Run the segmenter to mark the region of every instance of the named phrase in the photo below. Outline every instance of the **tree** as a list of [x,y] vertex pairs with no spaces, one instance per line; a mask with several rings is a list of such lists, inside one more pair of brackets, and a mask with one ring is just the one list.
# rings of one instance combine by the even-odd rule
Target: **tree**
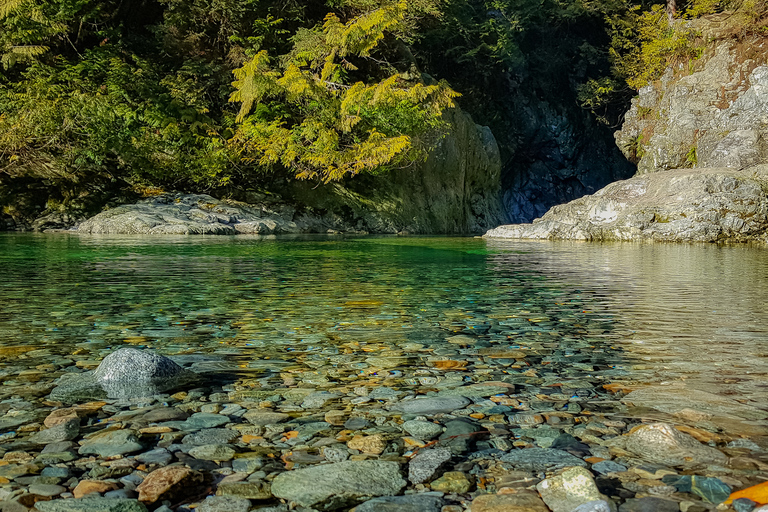
[[[444,108],[454,107],[453,98],[459,95],[444,82],[426,84],[409,73],[398,73],[386,55],[378,52],[385,41],[395,47],[403,44],[395,35],[404,32],[411,11],[408,2],[401,0],[396,2],[383,2],[370,9],[355,13],[346,23],[333,13],[327,14],[322,26],[299,30],[295,36],[293,50],[275,62],[264,49],[235,71],[235,90],[229,101],[240,103],[237,131],[230,144],[245,160],[266,168],[280,167],[289,170],[297,179],[317,179],[328,182],[363,173],[375,173],[396,166],[405,166],[426,155],[426,139],[442,127],[441,116]],[[380,80],[370,78],[383,75]]]

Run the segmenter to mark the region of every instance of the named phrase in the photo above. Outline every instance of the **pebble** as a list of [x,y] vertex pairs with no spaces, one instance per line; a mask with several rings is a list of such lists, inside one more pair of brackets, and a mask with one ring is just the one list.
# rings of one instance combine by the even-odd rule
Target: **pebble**
[[477,497],[472,501],[471,512],[550,512],[550,510],[542,500],[537,495],[530,493],[521,493],[517,494],[484,494]]
[[251,508],[251,503],[249,499],[230,496],[209,496],[196,508],[196,512],[248,512]]
[[189,455],[197,459],[205,460],[226,461],[231,460],[234,456],[236,452],[232,447],[220,444],[214,444],[212,445],[205,445],[197,446],[188,451]]
[[467,475],[462,472],[455,471],[451,472],[447,472],[437,479],[431,482],[430,486],[433,491],[437,491],[447,493],[463,494],[468,492],[471,488],[472,484]]
[[119,455],[123,455],[139,451],[143,449],[143,445],[138,441],[137,432],[130,430],[109,430],[96,433],[84,441],[78,451],[79,455],[97,455],[102,458],[106,458]]
[[439,512],[444,511],[443,506],[444,500],[439,496],[423,493],[423,494],[396,496],[389,496],[371,499],[355,507],[353,512]]
[[470,403],[470,400],[462,396],[452,396],[448,397],[441,397],[419,398],[400,402],[393,407],[393,410],[407,414],[431,416],[436,414],[453,412],[464,407]]
[[411,483],[415,484],[419,484],[427,481],[434,477],[438,470],[452,458],[452,451],[446,448],[433,448],[419,451],[409,462],[408,469],[408,478]]
[[186,496],[193,495],[199,492],[204,478],[202,474],[187,467],[181,466],[166,466],[158,469],[150,473],[136,489],[139,493],[139,501],[146,503],[153,503],[164,500],[174,501]]
[[598,489],[591,472],[583,467],[573,467],[564,470],[556,475],[549,477],[538,484],[536,488],[539,492],[542,499],[553,512],[571,512],[576,508],[587,503],[595,501],[606,501],[607,497],[603,496]]
[[402,423],[402,428],[409,434],[418,439],[428,441],[442,434],[443,433],[443,429],[442,425],[432,422],[416,420],[410,420]]
[[299,469],[278,474],[272,483],[272,493],[277,497],[292,501],[303,507],[312,507],[333,497],[337,507],[347,503],[353,503],[364,497],[373,497],[397,494],[407,484],[400,474],[399,466],[396,462],[384,461],[369,461],[348,461]]

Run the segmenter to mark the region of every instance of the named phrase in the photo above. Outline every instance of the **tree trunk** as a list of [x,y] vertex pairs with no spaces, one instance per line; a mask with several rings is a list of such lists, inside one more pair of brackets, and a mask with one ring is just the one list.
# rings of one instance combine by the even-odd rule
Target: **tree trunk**
[[666,11],[668,18],[669,23],[671,26],[674,20],[677,9],[676,0],[666,0]]

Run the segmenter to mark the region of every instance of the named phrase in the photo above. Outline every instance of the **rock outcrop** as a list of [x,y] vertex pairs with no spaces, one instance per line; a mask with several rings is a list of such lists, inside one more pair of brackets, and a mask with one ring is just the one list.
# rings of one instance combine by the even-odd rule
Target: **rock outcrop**
[[613,183],[593,194],[553,208],[531,224],[501,226],[486,233],[487,238],[564,239],[575,240],[641,240],[707,242],[768,242],[768,88],[768,53],[763,50],[768,41],[757,39],[748,45],[727,35],[728,31],[716,21],[696,20],[694,28],[715,39],[700,61],[695,62],[695,72],[687,73],[688,67],[669,69],[661,80],[642,89],[634,100],[621,130],[615,134],[617,143],[628,158],[638,162],[638,174],[630,179]]
[[313,212],[322,212],[325,218],[337,218],[357,230],[374,233],[455,234],[480,233],[506,220],[501,201],[501,160],[498,145],[489,128],[476,125],[468,114],[457,109],[444,113],[451,126],[450,133],[440,140],[425,162],[409,168],[395,170],[382,176],[360,176],[322,189],[306,182],[292,182],[283,195],[292,198],[295,204],[308,206]]
[[135,204],[123,205],[105,211],[81,223],[77,228],[78,232],[90,234],[197,234],[220,235],[296,233],[303,231],[311,231],[312,227],[308,222],[301,227],[292,220],[295,209],[287,207],[268,205],[250,205],[233,201],[219,200],[204,194],[165,194],[160,196],[144,199]]
[[698,19],[692,28],[700,31],[706,38],[716,38],[699,60],[690,63],[697,71],[688,74],[688,65],[669,68],[660,80],[641,89],[632,104],[621,130],[615,133],[618,146],[630,160],[637,160],[639,174],[682,168],[717,168],[724,167],[741,169],[768,161],[768,50],[768,40],[757,37],[753,40],[739,40],[729,36],[723,22]]
[[[109,209],[79,224],[77,232],[92,234],[221,234],[225,235],[346,232],[350,233],[392,233],[405,232],[417,234],[443,233],[448,234],[481,233],[505,220],[501,200],[501,165],[498,147],[489,129],[475,124],[469,115],[458,109],[445,114],[451,125],[450,133],[441,140],[424,163],[378,176],[360,176],[338,183],[317,187],[314,183],[291,181],[277,187],[276,194],[243,193],[244,202],[218,199],[204,194],[166,194]],[[46,221],[32,224],[43,228],[50,224]]]
[[742,171],[731,169],[679,170],[641,175],[609,185],[596,193],[553,208],[542,217],[529,224],[501,226],[486,233],[486,238],[507,238],[604,241],[621,240],[687,241],[692,242],[744,242],[751,241],[768,242],[768,165],[763,165]]

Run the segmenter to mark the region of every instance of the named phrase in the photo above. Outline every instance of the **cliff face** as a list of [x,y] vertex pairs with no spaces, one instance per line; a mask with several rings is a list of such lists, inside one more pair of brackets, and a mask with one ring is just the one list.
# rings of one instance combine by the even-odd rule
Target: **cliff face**
[[661,80],[640,90],[638,97],[634,99],[621,130],[615,134],[617,143],[627,158],[637,160],[639,174],[682,168],[709,168],[724,167],[741,169],[768,161],[768,39],[756,36],[743,40],[732,37],[724,37],[725,22],[697,20],[694,26],[707,38],[715,38],[700,59],[691,63],[695,71],[688,74],[687,69],[669,68]]
[[754,35],[746,41],[728,26],[728,17],[696,20],[694,26],[710,44],[699,60],[667,70],[661,80],[642,89],[634,100],[621,130],[614,135],[618,145],[628,159],[638,162],[638,174],[630,179],[610,184],[596,193],[553,208],[531,224],[504,226],[486,233],[491,238],[529,238],[595,240],[636,240],[726,242],[768,241],[768,74],[768,40]]
[[533,90],[521,88],[508,98],[509,117],[517,122],[509,128],[516,141],[514,155],[503,167],[504,207],[512,222],[529,222],[541,216],[551,207],[595,192],[609,183],[631,177],[635,171],[634,166],[623,158],[611,139],[608,128],[599,124],[577,105],[574,98],[570,106],[566,97],[558,100],[556,94],[540,99]]
[[358,230],[376,233],[395,233],[404,231],[415,234],[456,234],[479,233],[506,221],[501,202],[501,165],[498,146],[489,129],[475,124],[469,115],[459,110],[452,110],[446,114],[452,130],[432,152],[426,162],[380,176],[361,176],[323,189],[304,182],[293,182],[283,195],[310,212],[354,226]]
[[501,204],[500,175],[501,167],[498,148],[489,129],[474,124],[470,116],[458,110],[447,113],[452,129],[424,163],[379,176],[361,176],[328,186],[292,181],[278,189],[279,194],[242,194],[245,202],[221,201],[205,195],[166,195],[107,210],[80,224],[78,230],[86,233],[135,234],[256,234],[347,232],[442,234],[480,233],[504,221]]

